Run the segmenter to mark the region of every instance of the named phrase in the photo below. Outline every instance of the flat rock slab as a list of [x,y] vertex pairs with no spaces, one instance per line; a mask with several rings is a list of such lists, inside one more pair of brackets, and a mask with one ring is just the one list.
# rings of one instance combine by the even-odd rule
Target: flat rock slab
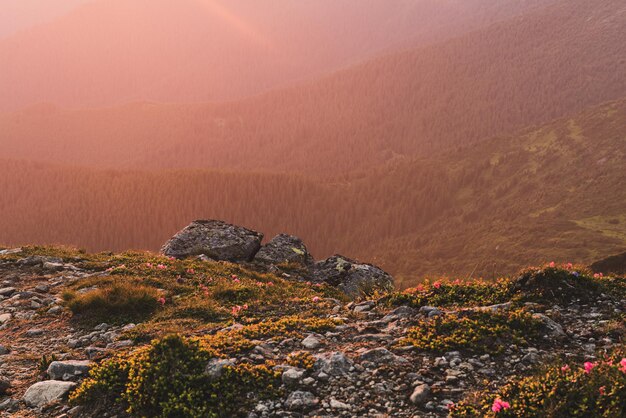
[[51,362],[47,370],[47,373],[50,378],[54,380],[70,381],[87,376],[91,366],[91,362],[85,360],[81,361],[75,360],[71,360],[67,361],[55,361]]

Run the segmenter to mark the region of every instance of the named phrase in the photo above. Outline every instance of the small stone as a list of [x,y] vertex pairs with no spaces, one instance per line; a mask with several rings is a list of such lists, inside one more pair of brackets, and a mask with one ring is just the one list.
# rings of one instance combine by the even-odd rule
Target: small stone
[[0,355],[4,355],[9,354],[10,350],[5,346],[4,345],[0,345]]
[[3,313],[5,314],[0,314],[0,325],[2,325],[8,322],[12,317],[13,316],[9,313]]
[[282,381],[285,385],[290,386],[294,386],[299,384],[306,371],[294,368],[290,368],[285,371],[282,375]]
[[410,401],[414,404],[421,405],[427,402],[431,394],[431,390],[429,384],[422,384],[417,386],[416,386],[413,392],[410,397]]
[[8,379],[2,378],[0,378],[0,395],[5,395],[10,387],[11,387],[11,383]]
[[54,306],[53,306],[47,310],[47,313],[50,314],[54,315],[59,313],[63,311],[63,307],[59,306],[60,305],[56,305]]
[[290,394],[285,403],[286,407],[291,410],[306,410],[310,409],[314,407],[319,403],[319,399],[315,397],[312,393],[304,391],[295,391]]
[[334,399],[331,399],[329,405],[331,409],[348,410],[352,409],[351,408],[351,406],[345,403],[338,401]]
[[27,337],[33,337],[42,335],[45,332],[41,329],[34,328],[27,331],[26,334]]
[[312,334],[311,334],[301,341],[301,343],[305,348],[310,349],[315,349],[321,346],[321,341],[317,338]]
[[4,288],[0,288],[0,296],[8,297],[12,295],[12,294],[16,292],[16,288],[12,287],[6,287]]

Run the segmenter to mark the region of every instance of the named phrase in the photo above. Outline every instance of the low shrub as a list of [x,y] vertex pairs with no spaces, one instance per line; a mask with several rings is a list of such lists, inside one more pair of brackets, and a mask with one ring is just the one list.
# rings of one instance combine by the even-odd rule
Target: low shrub
[[71,292],[64,293],[63,297],[68,308],[82,320],[90,322],[116,322],[139,321],[148,317],[154,313],[159,305],[160,294],[156,289],[132,283],[115,282],[85,293]]
[[539,339],[541,323],[524,310],[501,311],[479,310],[469,310],[428,319],[421,319],[417,326],[409,329],[405,342],[421,349],[438,352],[443,352],[453,350],[465,350],[482,353],[500,354],[510,344],[527,345],[529,340]]
[[545,417],[556,418],[584,417],[589,418],[610,418],[626,416],[626,360],[623,349],[606,360],[593,363],[589,362],[577,365],[555,365],[536,375],[519,379],[505,386],[496,393],[485,393],[473,395],[473,399],[466,400],[451,408],[451,417],[460,417],[494,416],[506,418],[541,418]]
[[119,357],[105,362],[90,371],[90,376],[71,396],[71,401],[76,404],[86,405],[91,407],[106,398],[108,402],[115,401],[124,406],[130,415],[144,417],[230,417],[245,416],[246,410],[259,399],[275,395],[280,384],[280,373],[272,370],[265,365],[255,366],[244,364],[226,367],[220,377],[212,378],[203,371],[213,355],[202,348],[197,341],[182,338],[178,336],[168,336],[149,345],[126,358]]

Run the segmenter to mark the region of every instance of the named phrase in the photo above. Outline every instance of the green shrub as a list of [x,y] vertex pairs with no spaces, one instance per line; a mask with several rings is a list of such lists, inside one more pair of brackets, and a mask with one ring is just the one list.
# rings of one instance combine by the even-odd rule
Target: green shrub
[[275,395],[280,382],[279,378],[280,374],[265,366],[253,366],[245,364],[225,367],[223,374],[218,378],[212,379],[203,371],[212,356],[208,351],[202,349],[197,341],[185,339],[178,336],[169,336],[160,340],[154,341],[151,345],[132,354],[126,359],[119,357],[101,364],[90,372],[90,376],[71,396],[71,401],[76,404],[82,404],[92,408],[99,399],[115,400],[123,404],[131,415],[143,417],[227,417],[244,416],[246,410],[257,399]]
[[90,322],[98,322],[103,321],[112,322],[139,321],[145,319],[155,312],[159,305],[158,299],[160,295],[156,289],[131,283],[116,282],[85,293],[68,292],[63,295],[66,303],[70,310],[82,320]]
[[467,350],[479,353],[488,353],[497,354],[502,352],[509,344],[526,345],[528,340],[535,340],[539,338],[540,323],[524,310],[503,311],[469,310],[428,319],[421,320],[417,326],[409,329],[405,341],[421,349],[439,352],[454,350]]
[[[450,415],[456,417],[496,416],[506,418],[568,418],[572,417],[601,418],[626,417],[626,361],[623,349],[608,361],[588,364],[586,372],[584,363],[574,366],[555,365],[536,375],[522,378],[505,386],[497,393],[483,393],[461,402],[453,408]],[[509,403],[510,407],[496,413],[492,409],[495,398]]]
[[389,306],[398,306],[405,305],[417,308],[427,305],[431,306],[448,307],[458,307],[483,306],[497,304],[506,302],[510,300],[512,296],[510,280],[505,279],[501,279],[493,283],[489,283],[481,281],[465,282],[458,281],[454,282],[442,282],[426,283],[400,293],[395,293],[384,299]]

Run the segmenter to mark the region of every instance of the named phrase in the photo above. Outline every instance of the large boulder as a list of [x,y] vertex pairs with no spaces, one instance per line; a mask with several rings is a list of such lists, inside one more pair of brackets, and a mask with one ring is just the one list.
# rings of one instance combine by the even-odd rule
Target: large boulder
[[393,277],[381,269],[373,265],[359,262],[340,255],[335,255],[327,259],[314,263],[313,272],[316,280],[325,282],[338,288],[348,295],[355,298],[364,295],[372,294],[376,291],[385,291],[393,289]]
[[284,263],[299,264],[297,265],[308,266],[312,265],[314,261],[306,246],[300,238],[286,234],[279,234],[262,247],[256,255],[254,261],[264,264],[276,265]]
[[255,231],[216,220],[196,220],[175,235],[163,246],[161,251],[164,255],[179,258],[183,258],[200,255],[204,255],[215,260],[219,260],[235,262],[251,261],[260,248],[263,234]]
[[71,390],[76,386],[76,383],[70,382],[51,380],[47,380],[36,383],[28,388],[23,398],[24,402],[29,406],[34,407],[41,407],[58,400],[65,398]]

